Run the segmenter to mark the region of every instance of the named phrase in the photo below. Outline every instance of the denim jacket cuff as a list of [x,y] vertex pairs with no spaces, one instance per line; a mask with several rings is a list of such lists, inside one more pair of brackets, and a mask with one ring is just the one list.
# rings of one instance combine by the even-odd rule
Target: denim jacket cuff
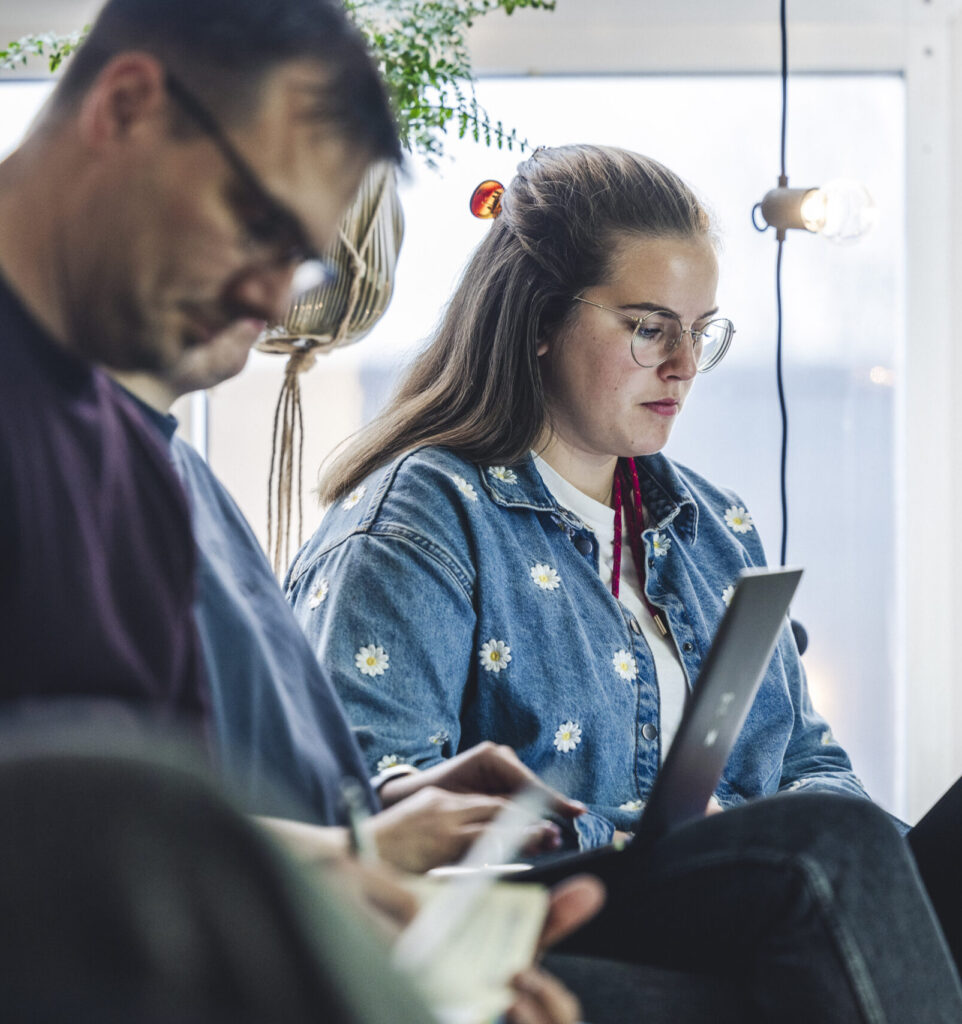
[[572,821],[580,850],[586,850],[611,843],[614,837],[615,827],[611,821],[589,810]]

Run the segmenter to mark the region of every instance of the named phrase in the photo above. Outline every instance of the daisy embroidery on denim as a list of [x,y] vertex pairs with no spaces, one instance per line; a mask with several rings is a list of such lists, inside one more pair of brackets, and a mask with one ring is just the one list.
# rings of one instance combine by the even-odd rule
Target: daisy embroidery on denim
[[485,671],[498,673],[504,669],[511,660],[510,646],[502,641],[493,638],[483,644],[479,652],[479,659]]
[[477,501],[477,494],[472,484],[463,477],[457,474],[451,474],[450,477],[460,492],[471,501]]
[[309,598],[309,607],[312,611],[321,605],[325,600],[328,595],[329,589],[329,579],[323,578],[311,592]]
[[662,557],[666,555],[671,546],[671,539],[666,535],[657,531],[652,538],[652,551],[655,557]]
[[834,737],[830,729],[826,729],[821,733],[820,740],[821,745],[830,745],[835,742]]
[[722,599],[726,606],[730,606],[735,590],[734,584],[729,584],[723,591],[721,595]]
[[366,491],[366,486],[362,484],[351,491],[342,503],[343,508],[347,510],[353,509],[360,501]]
[[373,677],[383,675],[389,666],[389,655],[381,646],[373,645],[362,646],[355,656],[355,666],[362,674]]
[[380,758],[376,765],[376,772],[380,772],[390,767],[403,763],[402,759],[397,754],[391,753]]
[[635,660],[632,654],[626,650],[620,649],[613,654],[612,662],[616,671],[620,677],[626,680],[631,680],[635,678],[637,674],[637,669]]
[[753,531],[753,522],[751,516],[744,507],[734,505],[725,510],[724,514],[725,522],[734,533],[745,533]]
[[511,484],[517,482],[517,474],[511,469],[504,466],[493,466],[488,468],[488,471],[491,476],[503,482]]
[[633,799],[624,802],[619,805],[619,809],[626,811],[633,812],[641,811],[644,807],[644,801],[637,799]]
[[449,733],[445,730],[439,730],[428,737],[430,744],[441,746],[450,739]]
[[554,737],[554,745],[559,752],[566,753],[573,751],[581,742],[582,734],[581,728],[579,724],[569,720],[561,724],[557,730]]
[[532,579],[536,585],[543,590],[556,590],[560,585],[560,578],[556,570],[552,567],[546,564],[537,564],[531,568],[530,573]]

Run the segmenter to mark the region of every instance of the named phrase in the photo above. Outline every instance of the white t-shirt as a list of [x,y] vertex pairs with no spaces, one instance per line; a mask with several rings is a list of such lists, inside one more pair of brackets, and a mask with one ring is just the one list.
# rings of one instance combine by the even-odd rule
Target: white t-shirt
[[[627,527],[627,517],[623,514],[623,535],[619,599],[635,617],[640,626],[653,658],[660,701],[661,756],[663,760],[678,727],[688,692],[687,682],[673,638],[662,635],[641,597],[641,587],[631,550]],[[613,509],[578,490],[536,454],[535,465],[547,488],[558,502],[579,517],[594,534],[599,546],[599,574],[605,585],[610,587],[613,567],[614,517]]]

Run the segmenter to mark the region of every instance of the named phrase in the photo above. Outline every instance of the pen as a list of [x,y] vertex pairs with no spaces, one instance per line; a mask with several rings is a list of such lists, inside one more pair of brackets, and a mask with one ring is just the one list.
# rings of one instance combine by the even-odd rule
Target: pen
[[346,811],[350,853],[361,861],[370,862],[377,860],[377,852],[373,842],[361,826],[365,820],[372,815],[363,788],[357,779],[349,776],[342,780],[340,790]]

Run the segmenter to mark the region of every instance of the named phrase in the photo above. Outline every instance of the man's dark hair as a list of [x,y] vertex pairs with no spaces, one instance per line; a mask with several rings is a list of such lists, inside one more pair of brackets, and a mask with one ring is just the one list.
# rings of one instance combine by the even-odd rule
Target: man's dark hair
[[178,79],[185,82],[215,116],[225,124],[241,122],[253,110],[262,78],[284,61],[310,59],[326,67],[329,77],[317,99],[316,118],[377,159],[399,160],[401,154],[385,88],[361,36],[336,0],[108,0],[77,53],[70,60],[53,98],[52,113],[68,111],[77,103],[105,65],[117,54],[131,50],[152,53]]

